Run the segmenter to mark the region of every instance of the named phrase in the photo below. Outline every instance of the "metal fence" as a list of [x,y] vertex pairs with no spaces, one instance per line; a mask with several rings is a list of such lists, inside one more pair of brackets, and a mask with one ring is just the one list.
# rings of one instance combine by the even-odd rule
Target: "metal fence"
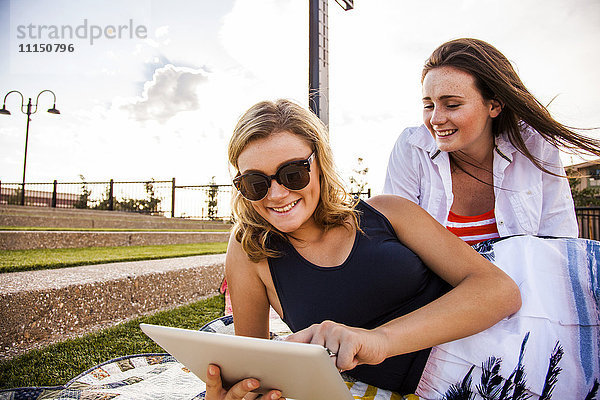
[[579,230],[579,237],[584,238],[595,240],[600,240],[600,207],[576,207],[576,213]]
[[[166,181],[116,181],[112,180],[104,182],[61,182],[55,181],[51,183],[26,183],[24,192],[22,183],[5,183],[0,181],[0,204],[35,206],[42,207],[89,209],[133,212],[171,217],[216,220],[231,220],[232,213],[230,205],[232,186],[212,184],[202,185],[176,185],[176,179]],[[370,189],[366,192],[352,194],[364,198],[372,197]]]
[[222,185],[210,184],[208,185],[193,185],[173,186],[173,197],[172,202],[176,211],[175,216],[183,218],[204,219],[230,220],[232,215],[230,204],[232,185]]
[[229,220],[231,216],[230,205],[231,185],[213,185],[177,186],[174,178],[168,181],[116,181],[112,180],[104,182],[64,182],[40,183],[26,183],[24,192],[22,183],[10,183],[0,182],[0,204],[21,205],[46,207],[90,209],[133,212],[174,217],[219,220]]

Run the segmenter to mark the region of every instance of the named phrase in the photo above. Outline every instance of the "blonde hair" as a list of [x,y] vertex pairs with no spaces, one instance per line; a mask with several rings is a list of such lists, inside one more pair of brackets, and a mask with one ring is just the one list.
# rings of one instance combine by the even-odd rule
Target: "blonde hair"
[[[313,215],[315,223],[325,230],[348,223],[348,217],[353,218],[356,227],[358,228],[358,218],[354,209],[355,203],[345,189],[335,169],[332,151],[330,147],[327,129],[318,117],[311,112],[288,100],[281,99],[274,102],[270,101],[259,102],[246,111],[239,120],[234,130],[228,146],[228,158],[231,165],[239,172],[238,158],[247,145],[258,139],[267,138],[272,134],[285,131],[297,135],[308,142],[313,150],[320,169],[320,198]],[[232,196],[232,208],[235,220],[233,231],[234,236],[252,261],[257,262],[267,257],[278,257],[280,253],[268,247],[268,240],[271,235],[276,235],[284,239],[289,240],[286,234],[279,231],[254,210],[250,201],[245,198],[235,189]]]

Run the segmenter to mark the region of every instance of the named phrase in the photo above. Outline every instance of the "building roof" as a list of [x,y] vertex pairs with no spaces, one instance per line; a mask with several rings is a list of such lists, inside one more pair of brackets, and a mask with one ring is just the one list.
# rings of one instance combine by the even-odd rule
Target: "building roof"
[[574,164],[565,166],[565,169],[573,169],[577,170],[593,166],[600,165],[600,158],[576,164]]

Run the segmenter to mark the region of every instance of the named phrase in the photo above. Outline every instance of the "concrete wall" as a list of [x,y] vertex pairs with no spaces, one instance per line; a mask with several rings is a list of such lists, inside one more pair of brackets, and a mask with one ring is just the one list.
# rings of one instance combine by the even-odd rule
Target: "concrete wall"
[[21,353],[37,345],[51,343],[107,326],[151,312],[190,303],[217,293],[224,276],[224,254],[170,259],[96,265],[50,270],[34,271],[0,274],[0,353],[0,359]]
[[70,231],[0,231],[0,250],[41,249],[71,248],[94,247],[123,246],[181,244],[219,242],[227,242],[229,237],[229,232],[92,232]]

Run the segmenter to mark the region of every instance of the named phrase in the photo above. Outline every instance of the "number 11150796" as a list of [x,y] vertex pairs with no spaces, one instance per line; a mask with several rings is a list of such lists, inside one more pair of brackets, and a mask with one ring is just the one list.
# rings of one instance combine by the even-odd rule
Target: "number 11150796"
[[41,44],[36,43],[32,44],[19,44],[19,53],[55,53],[74,52],[75,49],[73,44],[58,43],[52,44]]

